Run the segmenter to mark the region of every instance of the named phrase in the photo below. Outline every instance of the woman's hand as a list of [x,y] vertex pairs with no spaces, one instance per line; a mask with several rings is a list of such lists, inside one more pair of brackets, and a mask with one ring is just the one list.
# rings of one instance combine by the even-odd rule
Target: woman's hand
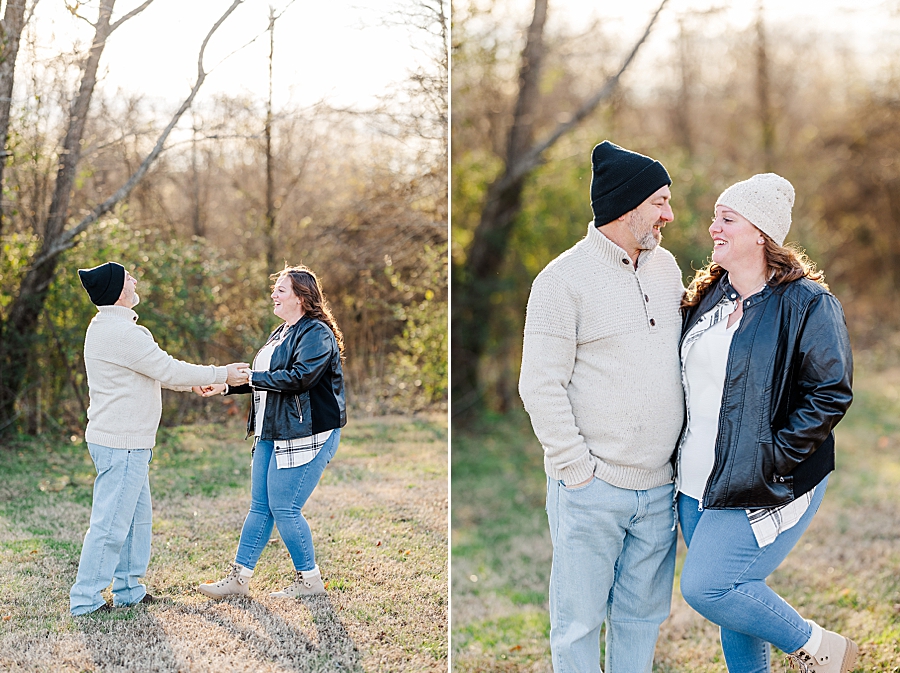
[[237,386],[245,384],[249,382],[250,374],[251,372],[249,363],[234,363],[226,365],[227,373],[226,384],[233,386]]
[[212,385],[200,386],[193,386],[192,391],[199,395],[205,397],[222,394],[226,388],[226,384],[210,384]]

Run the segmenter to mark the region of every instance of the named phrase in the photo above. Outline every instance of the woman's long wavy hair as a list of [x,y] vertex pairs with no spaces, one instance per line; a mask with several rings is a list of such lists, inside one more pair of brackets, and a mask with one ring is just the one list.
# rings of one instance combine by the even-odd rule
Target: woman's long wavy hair
[[344,359],[344,344],[343,335],[332,313],[327,300],[322,290],[318,278],[308,267],[301,266],[287,266],[280,272],[269,276],[275,285],[285,276],[289,276],[294,294],[301,299],[305,314],[322,321],[330,328],[336,339],[342,359]]
[[[824,272],[816,268],[816,264],[808,258],[804,250],[794,243],[783,246],[778,244],[766,234],[760,232],[765,241],[764,250],[769,279],[767,283],[771,288],[792,282],[804,277],[816,282],[828,289]],[[681,305],[682,309],[696,306],[715,283],[720,278],[726,273],[725,269],[711,260],[705,267],[697,271],[690,283],[682,299]]]

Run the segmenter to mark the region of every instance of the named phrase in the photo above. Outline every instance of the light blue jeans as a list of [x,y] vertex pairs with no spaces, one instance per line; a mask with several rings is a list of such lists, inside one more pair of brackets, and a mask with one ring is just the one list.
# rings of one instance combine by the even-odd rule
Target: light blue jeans
[[673,486],[667,485],[649,490],[621,489],[595,478],[584,486],[569,489],[557,480],[548,480],[547,510],[553,547],[553,557],[550,584],[551,653],[555,673],[597,673],[600,669],[599,633],[606,620],[606,673],[650,673],[660,625],[670,613],[675,563],[676,535],[674,531]]
[[90,525],[84,539],[76,580],[70,591],[70,609],[72,616],[93,612],[105,603],[101,593],[111,582],[114,605],[129,605],[141,601],[146,593],[146,587],[138,581],[147,571],[151,549],[152,512],[148,473],[152,451],[148,449],[132,450],[110,448],[88,443],[88,448],[97,472],[94,483]]
[[766,585],[766,579],[780,564],[797,543],[821,504],[827,485],[828,476],[816,486],[811,503],[802,518],[790,529],[781,533],[772,543],[761,549],[756,541],[744,509],[699,511],[697,500],[682,494],[678,495],[678,510],[681,528],[688,550],[681,576],[681,592],[687,603],[708,620],[720,626],[720,637],[729,673],[768,673],[770,669],[770,642],[786,653],[797,651],[810,639],[812,629],[798,612]]
[[251,480],[251,506],[243,525],[235,561],[246,568],[253,569],[272,533],[273,525],[277,524],[280,535],[291,557],[296,570],[306,571],[315,569],[315,557],[310,528],[302,513],[302,509],[318,482],[325,468],[336,452],[340,438],[340,429],[335,429],[328,440],[311,462],[298,467],[277,469],[273,441],[257,441],[252,461]]

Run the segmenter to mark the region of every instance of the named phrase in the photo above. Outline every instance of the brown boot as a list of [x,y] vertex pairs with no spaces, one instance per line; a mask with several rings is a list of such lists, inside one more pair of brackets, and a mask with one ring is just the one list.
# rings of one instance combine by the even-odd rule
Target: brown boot
[[821,643],[814,655],[801,648],[801,649],[787,655],[792,668],[797,667],[801,673],[847,673],[851,670],[858,655],[858,646],[850,639],[833,632],[823,629]]

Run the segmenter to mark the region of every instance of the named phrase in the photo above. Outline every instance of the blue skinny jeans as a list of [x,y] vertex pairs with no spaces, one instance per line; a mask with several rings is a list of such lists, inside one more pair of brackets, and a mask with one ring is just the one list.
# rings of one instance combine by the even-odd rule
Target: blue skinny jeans
[[800,649],[810,639],[812,628],[799,613],[766,584],[766,579],[781,563],[797,543],[821,504],[827,485],[827,476],[816,487],[809,506],[801,519],[767,546],[759,548],[744,509],[699,511],[698,500],[682,494],[678,495],[678,513],[682,531],[688,550],[681,576],[681,592],[687,603],[708,620],[720,626],[720,638],[729,673],[768,673],[770,664],[770,643],[787,653]]
[[311,462],[301,466],[277,470],[273,441],[258,441],[253,456],[251,476],[251,506],[242,528],[240,540],[235,561],[245,567],[253,569],[271,536],[273,526],[277,524],[280,535],[291,556],[295,569],[299,571],[309,571],[315,568],[315,556],[310,528],[302,513],[302,509],[316,486],[325,468],[336,452],[340,439],[340,429],[335,429],[328,440]]

